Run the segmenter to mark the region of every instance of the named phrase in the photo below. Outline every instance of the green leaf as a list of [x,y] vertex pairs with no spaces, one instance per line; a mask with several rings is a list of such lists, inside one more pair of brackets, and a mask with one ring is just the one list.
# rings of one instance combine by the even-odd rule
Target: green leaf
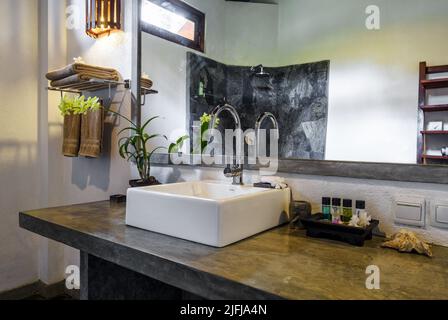
[[169,146],[168,153],[178,153],[182,148],[186,140],[188,140],[190,137],[187,135],[181,137],[175,142],[177,143],[173,143]]
[[170,154],[174,153],[178,153],[179,151],[178,145],[174,143],[170,144],[170,145],[168,149],[168,153]]
[[149,124],[154,120],[159,118],[159,116],[154,116],[156,117],[153,117],[146,121],[141,128],[142,131],[144,131]]
[[73,109],[74,103],[74,99],[70,98],[66,95],[64,95],[59,105],[59,109],[61,113],[62,116],[66,116],[69,115],[74,114],[74,107]]
[[124,116],[117,112],[113,111],[109,109],[108,112],[114,114],[130,123],[134,128],[138,128],[138,126],[132,121],[128,118]]
[[149,153],[148,156],[149,162],[153,155],[157,150],[166,149],[165,147],[158,147],[156,148]]

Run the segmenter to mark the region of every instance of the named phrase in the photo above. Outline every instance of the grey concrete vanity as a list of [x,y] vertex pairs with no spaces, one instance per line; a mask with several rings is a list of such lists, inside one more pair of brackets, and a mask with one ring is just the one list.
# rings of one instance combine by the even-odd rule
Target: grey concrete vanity
[[[111,204],[109,201],[39,210],[20,213],[20,226],[30,231],[81,250],[81,297],[85,299],[171,299],[194,298],[217,299],[448,299],[448,248],[434,247],[434,258],[405,254],[380,248],[382,239],[378,238],[367,242],[366,247],[360,248],[332,241],[307,238],[302,231],[294,230],[287,226],[266,232],[222,249],[218,249],[126,226],[125,221],[125,204]],[[366,268],[370,265],[379,266],[381,273],[381,290],[366,290]]]

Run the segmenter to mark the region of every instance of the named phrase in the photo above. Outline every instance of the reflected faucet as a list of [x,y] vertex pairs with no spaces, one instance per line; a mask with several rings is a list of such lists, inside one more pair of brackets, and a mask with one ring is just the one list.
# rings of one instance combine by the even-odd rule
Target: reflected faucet
[[259,152],[260,148],[259,149],[260,139],[260,133],[261,127],[265,120],[270,119],[274,127],[274,130],[279,130],[279,126],[278,122],[276,118],[273,114],[269,112],[264,112],[266,113],[261,114],[258,118],[255,125],[255,136],[256,144],[257,156],[259,156]]
[[[211,116],[211,120],[209,124],[209,131],[213,130],[215,124],[221,113],[225,111],[229,112],[232,116],[234,120],[236,129],[240,133],[242,128],[241,124],[241,120],[238,113],[235,108],[227,103],[223,104],[225,105],[218,106],[212,111]],[[243,165],[239,159],[237,162],[235,157],[233,162],[234,163],[232,167],[229,163],[224,171],[225,177],[229,178],[233,178],[233,185],[243,185]]]

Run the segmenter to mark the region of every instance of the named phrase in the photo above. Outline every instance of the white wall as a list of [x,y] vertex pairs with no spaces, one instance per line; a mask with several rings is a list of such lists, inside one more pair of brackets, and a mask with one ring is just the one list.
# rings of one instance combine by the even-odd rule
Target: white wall
[[[127,124],[113,117],[106,118],[104,137],[104,151],[102,157],[98,159],[74,158],[66,158],[61,155],[63,120],[57,107],[60,99],[59,93],[49,92],[48,97],[48,193],[47,204],[43,207],[48,207],[105,200],[112,194],[122,194],[126,192],[130,175],[129,164],[118,156],[117,133]],[[131,22],[131,2],[126,2],[124,9],[125,33],[116,33],[106,38],[95,40],[87,36],[82,21],[77,29],[66,29],[64,15],[66,5],[78,7],[82,20],[85,10],[85,0],[72,0],[66,4],[50,3],[49,10],[59,11],[52,16],[62,18],[49,27],[49,42],[48,69],[52,70],[73,62],[73,58],[81,56],[87,63],[116,68],[121,74],[124,79],[131,79]],[[69,265],[79,265],[79,254],[76,250],[60,245],[43,238],[41,247],[40,272],[40,279],[48,283],[54,283],[63,280],[65,269]],[[122,87],[114,93],[111,109],[121,111],[125,115],[130,115],[130,92]],[[101,97],[108,98],[108,90],[98,93]],[[59,2],[59,0],[49,0]]]
[[[390,236],[404,227],[394,225],[393,213],[393,202],[395,197],[401,195],[420,196],[430,201],[434,199],[440,200],[448,198],[448,186],[427,184],[407,183],[328,177],[308,176],[292,174],[282,174],[293,191],[294,199],[308,201],[312,204],[314,213],[321,212],[321,199],[326,196],[333,197],[338,197],[356,200],[366,200],[367,209],[374,219],[380,219],[380,231]],[[185,167],[157,167],[152,171],[162,183],[171,183],[181,181],[214,180],[224,180],[230,182],[225,178],[221,169],[193,169]],[[427,228],[405,228],[413,231],[427,241],[431,243],[448,246],[448,231],[429,226],[429,217],[427,217]],[[244,182],[250,184],[254,176],[260,174],[255,171],[245,171]]]
[[[108,38],[94,40],[85,35],[84,24],[85,0],[64,1],[58,0],[6,0],[0,2],[0,45],[1,49],[0,70],[0,109],[2,113],[0,120],[0,236],[0,292],[5,291],[41,280],[49,284],[63,280],[65,269],[68,265],[79,263],[79,253],[75,250],[20,229],[18,225],[18,212],[37,208],[105,200],[113,194],[126,192],[130,175],[130,164],[118,157],[116,133],[127,123],[108,117],[105,132],[105,153],[100,159],[68,159],[61,156],[63,120],[57,107],[60,100],[59,93],[45,91],[47,81],[44,76],[49,69],[59,68],[71,62],[73,57],[82,56],[86,62],[116,68],[126,80],[131,77],[131,22],[131,1],[126,1],[124,9],[125,20],[124,33],[115,34]],[[121,88],[115,94],[112,109],[130,114],[130,92]],[[66,4],[76,6],[80,15],[79,29],[67,30],[65,24]]]
[[[418,63],[424,60],[431,65],[447,64],[446,52],[448,48],[446,33],[448,21],[443,15],[448,9],[448,2],[443,0],[428,0],[423,3],[417,0],[380,0],[374,3],[381,8],[381,31],[369,31],[365,26],[367,6],[373,4],[368,0],[353,1],[311,0],[280,0],[277,5],[216,1],[188,1],[207,15],[206,56],[224,63],[246,65],[262,63],[268,66],[277,66],[304,63],[331,59],[329,102],[329,111],[326,160],[366,161],[402,163],[416,163],[417,147]],[[143,38],[143,68],[155,81],[156,88],[160,90],[160,94],[149,98],[145,116],[161,115],[165,120],[159,120],[152,128],[157,132],[163,133],[174,139],[184,133],[186,120],[185,53],[188,49],[144,33]],[[439,91],[430,96],[430,103],[448,103],[448,91]],[[441,114],[431,115],[429,119],[444,120],[448,117]]]
[[[224,14],[225,26],[224,38],[225,44],[225,56],[223,62],[227,64],[234,65],[252,66],[262,64],[266,66],[275,66],[278,62],[277,44],[278,40],[278,16],[279,14],[277,5],[267,4],[236,2],[227,2],[225,5],[225,16]],[[212,40],[209,37],[205,40]]]
[[[380,0],[375,3],[381,7],[382,30],[373,32],[365,29],[366,7],[372,3],[367,0],[280,0],[278,5],[268,9],[278,11],[278,18],[264,16],[265,22],[278,21],[277,36],[270,34],[265,38],[266,50],[259,46],[262,31],[254,35],[256,15],[250,9],[253,4],[231,4],[225,12],[224,35],[218,32],[207,35],[206,43],[214,47],[217,40],[225,41],[223,60],[213,51],[210,57],[224,62],[253,64],[260,59],[264,64],[285,65],[331,59],[329,120],[327,148],[327,159],[342,160],[399,162],[416,163],[418,63],[426,59],[430,65],[447,64],[448,44],[445,39],[448,22],[444,16],[448,8],[448,2],[440,0],[421,1],[411,0]],[[366,200],[371,214],[381,221],[381,230],[389,236],[400,229],[393,221],[393,199],[398,195],[422,196],[428,199],[447,199],[448,187],[443,185],[422,184],[295,175],[284,175],[292,188],[296,199],[311,201],[315,212],[319,211],[321,198],[325,196]],[[164,88],[158,96],[149,98],[146,115],[163,114],[167,120],[158,124],[154,130],[168,134],[177,128],[185,128],[185,55],[186,49],[148,35],[144,35],[143,63],[145,71],[149,73],[155,81],[156,89]],[[180,181],[208,179],[223,179],[222,170],[156,167],[152,173],[164,183]],[[413,230],[429,241],[448,246],[448,231],[429,226],[429,216],[426,228]],[[270,46],[270,39],[277,38],[278,45],[275,59],[269,60],[267,55],[257,56],[260,52],[268,54],[276,50]],[[222,25],[222,20],[205,10],[208,20]],[[443,94],[430,98],[436,103],[442,103],[445,98]],[[247,172],[246,183],[250,183],[252,173]],[[228,12],[237,7],[233,16]]]
[[34,208],[39,205],[38,152],[38,94],[37,90],[38,76],[38,63],[37,59],[38,45],[37,39],[38,13],[37,1],[29,0],[25,1],[9,0],[2,0],[0,4],[0,75],[0,109],[2,114],[0,118],[0,256],[0,292],[37,280],[38,274],[37,266],[38,252],[38,243],[36,237],[20,229],[18,225],[18,211]]
[[[446,40],[448,21],[445,14],[448,10],[448,2],[444,0],[379,0],[374,2],[367,0],[343,0],[339,1],[327,0],[280,0],[279,48],[284,64],[303,63],[327,59],[331,59],[329,111],[326,160],[378,161],[383,162],[415,163],[417,151],[417,122],[419,62],[426,61],[431,65],[439,65],[448,64],[447,52],[448,44]],[[370,31],[365,27],[366,7],[372,4],[379,6],[381,10],[381,31]],[[448,102],[448,96],[439,97],[438,102]]]
[[[99,159],[74,158],[76,159],[64,158],[60,153],[60,141],[52,156],[56,157],[63,166],[60,171],[52,176],[60,181],[54,183],[54,190],[49,194],[54,194],[53,201],[67,204],[109,199],[110,194],[124,193],[128,185],[130,169],[128,163],[119,157],[117,142],[117,132],[127,124],[115,117],[108,117],[106,121],[104,136],[104,149],[103,156]],[[121,74],[124,79],[130,79],[131,75],[132,39],[131,1],[124,1],[124,33],[114,33],[110,36],[96,40],[89,37],[85,34],[85,28],[82,22],[79,29],[67,30],[67,54],[65,63],[72,63],[74,57],[82,56],[86,63],[116,68]],[[121,86],[115,94],[111,110],[119,110],[126,115],[130,115],[130,92]],[[62,130],[62,120],[57,109],[57,105],[49,105],[50,111],[56,124],[59,123],[59,128],[50,139],[60,140]],[[85,0],[69,0],[68,5],[78,6],[81,11],[81,19],[83,19],[85,10]],[[101,93],[104,98],[108,96],[107,90]]]

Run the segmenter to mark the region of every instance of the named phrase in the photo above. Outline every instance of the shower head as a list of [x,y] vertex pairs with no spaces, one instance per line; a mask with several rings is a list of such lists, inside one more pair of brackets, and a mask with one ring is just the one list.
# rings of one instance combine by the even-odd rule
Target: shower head
[[[270,76],[270,74],[264,71],[264,67],[261,63],[260,65],[251,67],[251,72],[254,72],[256,77],[263,78],[269,78]],[[255,73],[257,70],[258,68],[259,72]]]

